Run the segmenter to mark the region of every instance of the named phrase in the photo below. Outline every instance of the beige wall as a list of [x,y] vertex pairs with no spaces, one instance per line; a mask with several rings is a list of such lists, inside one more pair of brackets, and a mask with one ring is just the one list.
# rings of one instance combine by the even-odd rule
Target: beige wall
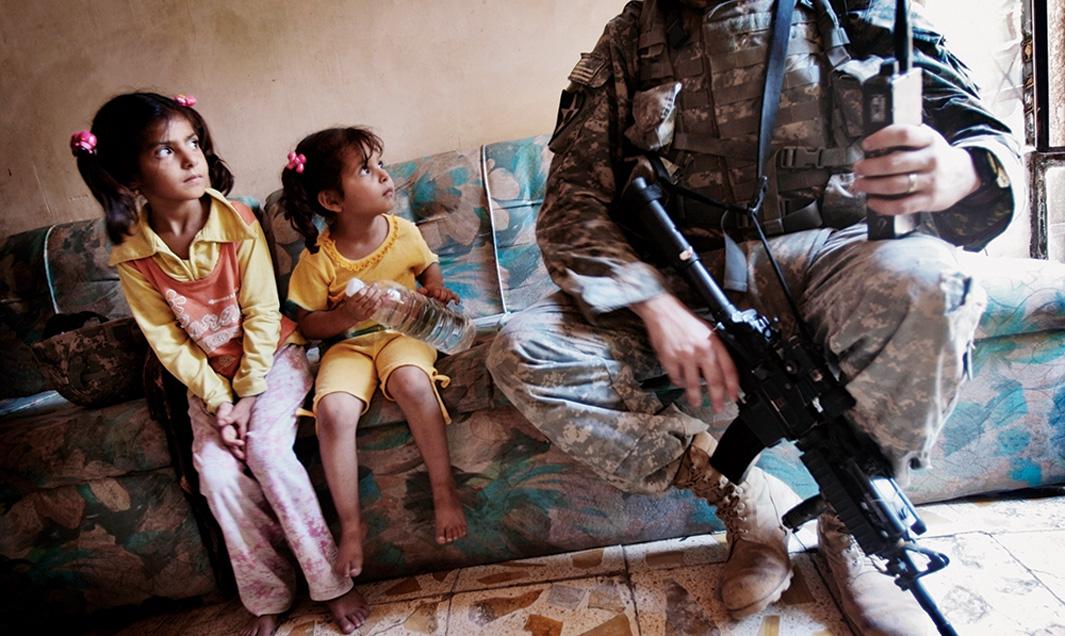
[[0,26],[0,236],[48,224],[93,217],[100,212],[79,177],[66,143],[71,132],[88,126],[97,107],[114,93],[140,88],[196,94],[220,152],[237,176],[235,192],[263,198],[278,186],[284,156],[305,133],[335,124],[367,124],[384,136],[387,162],[546,132],[553,127],[558,96],[579,53],[591,49],[607,20],[621,10],[622,0],[232,0],[33,0],[2,0]]

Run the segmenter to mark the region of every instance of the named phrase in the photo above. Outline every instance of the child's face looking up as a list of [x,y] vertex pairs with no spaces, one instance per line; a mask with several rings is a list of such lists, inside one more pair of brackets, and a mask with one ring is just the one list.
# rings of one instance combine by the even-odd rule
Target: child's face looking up
[[346,153],[344,168],[341,179],[342,197],[340,214],[351,216],[363,216],[369,219],[388,212],[392,209],[394,201],[394,185],[390,176],[384,168],[379,152],[374,152],[364,161],[360,152],[352,150]]
[[153,200],[178,202],[202,198],[209,183],[207,176],[207,165],[198,136],[189,121],[183,117],[174,117],[158,124],[148,135],[146,144],[139,158],[139,180],[134,184],[149,201]]

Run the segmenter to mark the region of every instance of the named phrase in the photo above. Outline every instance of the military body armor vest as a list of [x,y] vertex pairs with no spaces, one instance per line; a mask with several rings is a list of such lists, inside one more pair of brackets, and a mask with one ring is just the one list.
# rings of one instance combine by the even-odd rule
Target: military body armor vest
[[[719,3],[701,15],[670,6],[670,0],[646,0],[640,19],[634,122],[625,135],[637,148],[656,153],[666,161],[675,182],[713,199],[745,205],[755,192],[757,172],[756,160],[762,96],[774,0],[732,0]],[[761,217],[766,234],[778,234],[824,226],[844,227],[864,218],[864,201],[848,194],[843,186],[853,162],[860,158],[861,123],[850,110],[860,102],[860,81],[847,73],[856,67],[844,48],[848,41],[828,0],[799,0],[793,17],[770,159],[766,172],[769,182]],[[682,197],[674,197],[670,210],[693,239],[720,234],[720,228],[744,228],[746,219]],[[683,20],[688,39],[681,44],[672,20]]]

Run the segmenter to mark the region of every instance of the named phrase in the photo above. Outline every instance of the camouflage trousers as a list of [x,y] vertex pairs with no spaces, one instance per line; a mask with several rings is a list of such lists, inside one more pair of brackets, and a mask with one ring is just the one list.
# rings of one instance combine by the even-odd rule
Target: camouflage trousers
[[303,347],[288,345],[275,355],[273,366],[266,377],[268,389],[258,397],[252,409],[245,441],[245,462],[238,461],[227,449],[203,400],[189,393],[189,413],[193,434],[193,461],[200,478],[201,491],[221,529],[242,603],[255,616],[281,613],[292,606],[298,586],[297,564],[307,582],[311,599],[320,601],[336,598],[354,587],[350,577],[338,575],[333,567],[337,557],[337,549],[309,477],[293,449],[297,428],[296,413],[313,382]]
[[[879,443],[895,466],[900,483],[908,482],[910,467],[926,467],[933,442],[954,405],[965,371],[974,332],[987,301],[985,292],[959,267],[956,248],[932,236],[912,235],[901,240],[868,242],[864,223],[842,230],[814,230],[771,238],[771,246],[811,334],[828,350],[856,404],[849,415]],[[664,375],[639,318],[627,310],[586,318],[568,296],[559,291],[512,317],[492,344],[487,363],[496,384],[523,415],[558,447],[619,488],[634,492],[660,492],[669,486],[694,433],[707,429],[707,422],[662,401],[641,384]],[[787,304],[760,244],[746,243],[748,292],[733,301],[739,306],[753,306],[768,317],[779,317],[784,330],[795,328]],[[670,287],[686,303],[694,299],[675,277]],[[704,259],[720,282],[720,256],[714,253]]]

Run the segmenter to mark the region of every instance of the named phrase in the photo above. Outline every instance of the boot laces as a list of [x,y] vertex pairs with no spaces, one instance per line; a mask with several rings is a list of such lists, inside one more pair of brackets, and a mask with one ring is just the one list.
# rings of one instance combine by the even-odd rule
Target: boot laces
[[749,531],[748,516],[747,518],[748,507],[744,500],[745,492],[742,485],[728,483],[723,486],[719,484],[714,486],[721,494],[721,502],[718,506],[718,515],[725,522],[726,528],[730,534],[741,535],[747,535]]
[[868,569],[873,569],[881,573],[887,573],[887,570],[878,557],[870,555],[866,555],[859,545],[855,537],[844,528],[839,528],[834,530],[842,539],[844,543],[843,553],[851,567],[863,570]]

